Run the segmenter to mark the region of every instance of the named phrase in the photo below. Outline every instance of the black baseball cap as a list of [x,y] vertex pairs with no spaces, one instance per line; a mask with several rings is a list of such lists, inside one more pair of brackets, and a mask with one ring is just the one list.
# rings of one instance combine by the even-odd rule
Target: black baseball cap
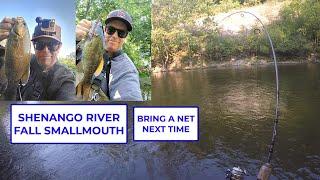
[[55,23],[55,19],[43,19],[40,17],[38,17],[37,16],[36,21],[38,24],[35,28],[31,41],[34,41],[42,37],[46,37],[59,41],[61,44],[61,27],[59,26]]
[[120,10],[116,10],[112,11],[109,13],[105,22],[106,25],[113,20],[119,20],[125,23],[127,27],[128,31],[132,31],[133,25],[132,27],[133,22],[131,17],[126,11],[119,9]]

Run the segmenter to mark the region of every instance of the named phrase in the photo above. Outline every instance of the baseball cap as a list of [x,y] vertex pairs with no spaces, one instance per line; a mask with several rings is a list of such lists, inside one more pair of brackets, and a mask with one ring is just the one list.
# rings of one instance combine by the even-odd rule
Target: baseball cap
[[116,10],[112,11],[109,13],[105,22],[105,24],[108,24],[110,21],[115,20],[119,20],[125,23],[127,27],[128,31],[132,31],[133,25],[132,27],[133,22],[131,17],[126,11],[119,9],[120,10]]
[[55,19],[42,19],[41,17],[37,17],[36,20],[36,21],[38,24],[35,28],[31,41],[33,41],[37,39],[42,37],[46,37],[54,39],[60,42],[61,44],[61,27],[59,26],[55,23]]

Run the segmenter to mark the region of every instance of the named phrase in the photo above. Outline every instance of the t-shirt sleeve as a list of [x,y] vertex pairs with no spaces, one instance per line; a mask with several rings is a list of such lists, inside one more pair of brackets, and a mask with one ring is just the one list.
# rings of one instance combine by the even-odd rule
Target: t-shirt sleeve
[[110,91],[110,99],[114,101],[143,101],[141,94],[139,79],[138,73],[132,70],[133,71],[128,71],[124,72],[119,76],[117,80],[113,81],[113,84],[111,84]]

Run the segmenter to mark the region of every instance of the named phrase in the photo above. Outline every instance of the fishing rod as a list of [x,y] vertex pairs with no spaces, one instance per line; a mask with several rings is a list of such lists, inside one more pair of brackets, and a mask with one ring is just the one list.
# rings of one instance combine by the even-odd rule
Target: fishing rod
[[[276,57],[272,40],[267,30],[267,29],[262,22],[257,16],[252,13],[245,11],[239,11],[232,13],[225,17],[220,21],[222,21],[236,14],[240,14],[243,18],[244,14],[248,14],[256,18],[261,25],[269,41],[270,46],[271,46],[274,64],[275,73],[276,81],[276,96],[275,115],[273,129],[272,137],[268,153],[268,158],[266,163],[262,165],[257,176],[257,179],[262,180],[263,180],[269,179],[272,170],[271,161],[274,150],[274,148],[276,140],[277,133],[277,129],[279,118],[279,82],[278,67]],[[243,176],[247,174],[247,172],[239,167],[234,167],[232,170],[228,169],[226,173],[226,178],[231,179],[243,179]]]

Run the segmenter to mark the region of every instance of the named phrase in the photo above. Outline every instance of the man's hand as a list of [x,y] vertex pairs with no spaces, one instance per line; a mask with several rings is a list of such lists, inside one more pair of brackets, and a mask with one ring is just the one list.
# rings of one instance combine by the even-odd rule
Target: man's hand
[[[4,63],[4,59],[5,51],[4,47],[0,47],[0,94],[2,97],[6,89],[7,85],[7,79],[5,74]],[[8,38],[10,30],[12,29],[14,22],[12,18],[6,17],[5,18],[4,17],[0,23],[0,41],[1,41]]]
[[79,41],[86,37],[86,36],[88,33],[91,27],[91,21],[84,19],[82,19],[76,27],[76,40]]
[[10,30],[12,29],[14,23],[13,19],[8,17],[4,17],[0,23],[0,41],[4,40],[4,39],[8,38]]

